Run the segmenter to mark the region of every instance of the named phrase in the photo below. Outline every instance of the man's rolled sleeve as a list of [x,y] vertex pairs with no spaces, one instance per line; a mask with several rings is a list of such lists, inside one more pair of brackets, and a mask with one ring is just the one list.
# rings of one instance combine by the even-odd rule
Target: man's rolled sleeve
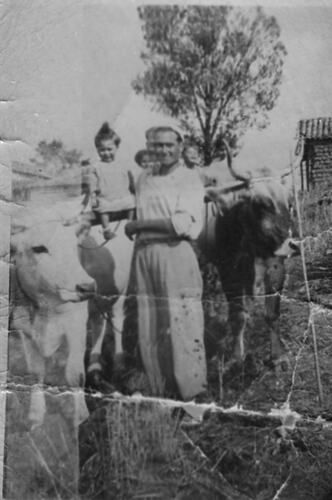
[[175,231],[178,236],[188,237],[191,239],[197,239],[203,228],[204,195],[205,195],[204,189],[198,174],[194,171],[187,170],[184,182],[181,187],[181,192],[179,196],[176,210],[171,219]]

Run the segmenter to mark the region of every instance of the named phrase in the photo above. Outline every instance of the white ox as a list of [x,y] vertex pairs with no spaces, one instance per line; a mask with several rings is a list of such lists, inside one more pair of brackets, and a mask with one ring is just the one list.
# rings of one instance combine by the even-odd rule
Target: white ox
[[[88,415],[82,389],[84,385],[84,355],[86,344],[87,303],[83,302],[94,289],[94,281],[87,274],[79,263],[76,236],[72,227],[64,227],[55,211],[39,215],[28,213],[23,209],[13,217],[11,245],[12,249],[12,314],[11,329],[19,332],[27,370],[35,385],[31,397],[29,417],[33,425],[41,425],[44,419],[46,408],[42,387],[44,383],[57,387],[65,386],[75,391],[74,401],[76,425]],[[59,361],[59,370],[50,378],[45,367],[57,352],[65,340],[67,355]],[[15,352],[9,352],[9,357],[15,357]]]

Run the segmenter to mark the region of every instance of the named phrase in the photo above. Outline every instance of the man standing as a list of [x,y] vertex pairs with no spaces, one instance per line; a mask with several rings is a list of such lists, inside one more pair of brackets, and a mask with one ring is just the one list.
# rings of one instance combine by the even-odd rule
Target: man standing
[[137,181],[136,190],[137,220],[127,223],[126,232],[129,237],[137,234],[136,245],[135,268],[138,293],[138,323],[140,352],[153,394],[157,396],[179,396],[186,401],[206,391],[206,362],[203,335],[204,326],[203,311],[201,302],[202,288],[202,280],[197,260],[190,241],[197,238],[202,229],[204,190],[196,172],[186,168],[181,161],[182,147],[182,138],[176,130],[170,127],[155,127],[153,131],[153,149],[158,159],[158,166],[144,170]]

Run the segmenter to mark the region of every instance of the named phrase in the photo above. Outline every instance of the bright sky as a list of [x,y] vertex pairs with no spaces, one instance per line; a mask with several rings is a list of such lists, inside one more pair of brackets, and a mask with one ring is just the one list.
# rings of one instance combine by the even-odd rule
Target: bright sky
[[[2,41],[0,55],[1,72],[0,77],[1,105],[0,124],[2,138],[19,140],[8,147],[12,158],[30,158],[38,142],[43,139],[59,138],[69,147],[77,147],[89,156],[94,154],[93,138],[101,123],[106,120],[115,126],[122,137],[121,158],[130,162],[138,148],[144,146],[144,130],[164,119],[151,112],[149,103],[133,95],[130,83],[142,67],[139,55],[143,42],[135,3],[131,1],[99,0],[6,0],[0,3],[0,30]],[[291,7],[266,7],[266,11],[277,18],[281,28],[283,41],[288,51],[280,97],[270,116],[271,124],[265,131],[248,131],[244,146],[237,159],[238,164],[247,170],[265,166],[281,171],[289,164],[290,153],[294,151],[296,127],[298,119],[332,115],[332,9],[316,0],[316,7],[305,7],[311,0],[301,0],[302,6],[297,6],[294,0]]]

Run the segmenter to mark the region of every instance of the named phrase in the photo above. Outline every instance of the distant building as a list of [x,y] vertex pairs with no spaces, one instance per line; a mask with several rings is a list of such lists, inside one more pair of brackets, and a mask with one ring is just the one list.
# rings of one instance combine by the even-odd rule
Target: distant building
[[301,120],[298,125],[298,137],[297,152],[299,153],[301,149],[302,140],[303,142],[303,152],[300,165],[301,183],[301,189],[307,191],[313,188],[318,184],[326,182],[328,180],[332,181],[332,116],[325,118],[318,118],[305,120]]
[[21,179],[31,179],[35,178],[48,179],[52,177],[43,171],[42,167],[37,165],[33,163],[27,163],[16,161],[12,161],[12,173],[14,178]]
[[41,165],[34,163],[12,162],[12,197],[13,201],[26,201],[38,199],[46,201],[58,200],[73,196],[77,196],[81,194],[81,180],[82,174],[81,167],[78,166],[67,169],[52,175],[44,170]]

